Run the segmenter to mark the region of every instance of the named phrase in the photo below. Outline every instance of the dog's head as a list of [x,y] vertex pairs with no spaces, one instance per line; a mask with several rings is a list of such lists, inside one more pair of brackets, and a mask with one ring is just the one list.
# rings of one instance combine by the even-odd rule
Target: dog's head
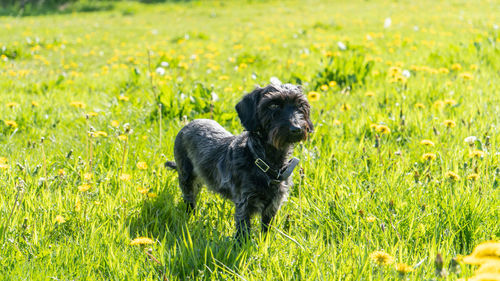
[[259,87],[250,93],[244,96],[242,100],[236,105],[236,110],[241,121],[246,130],[252,132],[257,132],[266,137],[268,142],[278,149],[283,148],[292,143],[298,142],[306,139],[308,134],[313,131],[313,125],[310,119],[310,106],[300,86],[296,86],[291,84],[284,84],[278,85],[272,84],[262,88]]

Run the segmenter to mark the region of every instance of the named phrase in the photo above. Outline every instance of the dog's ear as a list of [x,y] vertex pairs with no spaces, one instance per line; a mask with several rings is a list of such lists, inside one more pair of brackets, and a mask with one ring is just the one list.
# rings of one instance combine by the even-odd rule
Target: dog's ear
[[307,129],[308,133],[312,133],[314,131],[314,127],[311,120],[310,119],[309,114],[306,119],[307,125]]
[[257,88],[250,93],[245,95],[241,101],[235,107],[242,124],[247,131],[255,131],[258,129],[259,125],[257,117],[257,107],[259,102],[262,95],[262,88]]

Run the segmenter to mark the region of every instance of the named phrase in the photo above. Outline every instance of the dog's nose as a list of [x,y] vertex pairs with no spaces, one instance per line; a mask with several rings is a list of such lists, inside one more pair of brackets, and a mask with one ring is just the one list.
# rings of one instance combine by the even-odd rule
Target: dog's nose
[[294,135],[298,135],[302,133],[302,129],[299,127],[295,126],[291,125],[293,126],[290,126],[290,133]]

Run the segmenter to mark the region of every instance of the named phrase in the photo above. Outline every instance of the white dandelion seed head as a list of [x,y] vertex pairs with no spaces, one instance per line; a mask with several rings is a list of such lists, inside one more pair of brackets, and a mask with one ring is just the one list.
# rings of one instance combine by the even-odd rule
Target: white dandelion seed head
[[474,144],[477,140],[477,137],[475,136],[468,136],[470,137],[466,137],[464,140],[464,142],[470,145]]
[[408,78],[412,75],[411,74],[409,70],[403,70],[402,73],[403,76],[407,78]]
[[345,44],[343,42],[339,41],[337,44],[338,48],[341,50],[346,50],[347,48]]
[[163,76],[163,74],[164,76],[166,72],[164,68],[163,67],[160,67],[156,68],[155,72],[158,74]]
[[384,28],[389,28],[391,26],[392,22],[391,18],[389,17],[385,19],[384,22]]

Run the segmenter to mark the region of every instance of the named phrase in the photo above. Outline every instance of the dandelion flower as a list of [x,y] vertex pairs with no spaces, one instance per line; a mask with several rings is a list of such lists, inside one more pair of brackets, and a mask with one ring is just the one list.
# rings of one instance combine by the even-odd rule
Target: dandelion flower
[[94,132],[94,137],[98,137],[103,136],[101,137],[106,137],[109,135],[105,132],[103,131],[98,131]]
[[10,108],[16,107],[20,105],[19,104],[15,102],[10,102],[6,103],[6,106]]
[[400,275],[404,275],[414,271],[414,269],[410,266],[404,263],[397,263],[396,266],[396,270]]
[[422,155],[422,159],[425,160],[429,161],[437,159],[436,158],[436,154],[434,153],[425,153]]
[[494,261],[500,259],[500,241],[489,241],[480,244],[476,246],[471,255],[469,255],[463,258],[463,262],[467,264],[479,265],[489,261]]
[[39,105],[39,103],[35,101],[32,101],[31,104],[33,107],[38,107]]
[[490,260],[483,263],[481,265],[476,271],[475,273],[478,274],[487,273],[500,274],[500,259],[493,259],[495,260]]
[[157,193],[151,193],[153,192],[147,194],[148,198],[156,198],[157,197]]
[[99,113],[95,112],[91,111],[93,112],[89,112],[85,114],[90,117],[95,117],[99,115],[97,114]]
[[139,161],[136,165],[139,170],[146,170],[148,167],[147,163],[142,161],[140,163]]
[[78,190],[81,192],[89,191],[88,190],[92,187],[88,184],[83,184],[79,186],[78,185]]
[[376,131],[382,134],[390,134],[391,132],[390,128],[388,126],[384,125],[379,125],[376,127]]
[[147,187],[139,187],[138,186],[137,191],[142,194],[147,194],[149,192],[149,188]]
[[470,137],[466,137],[464,140],[464,142],[470,145],[472,145],[478,140],[477,137],[473,136],[468,136]]
[[126,141],[128,139],[127,135],[119,135],[118,138],[122,141]]
[[366,216],[366,221],[370,223],[372,223],[376,221],[376,217],[372,216],[368,216],[367,218]]
[[4,164],[8,162],[8,159],[5,157],[0,157],[0,164]]
[[475,173],[472,173],[467,176],[467,180],[471,180],[475,181],[475,180],[479,179],[479,174]]
[[474,149],[476,150],[471,151],[469,154],[470,157],[473,158],[483,158],[485,154],[485,152],[480,150]]
[[442,101],[440,100],[436,100],[438,101],[434,102],[433,107],[439,110],[441,110],[445,105],[446,104]]
[[125,181],[130,181],[132,177],[130,174],[128,174],[124,173],[120,175],[119,178],[120,180]]
[[370,129],[372,130],[376,130],[376,129],[379,125],[375,123],[373,123],[369,125]]
[[447,74],[449,73],[449,69],[443,67],[438,69],[439,73],[446,74]]
[[1,163],[0,166],[0,170],[6,170],[10,168],[11,167],[7,164]]
[[435,145],[434,142],[430,141],[432,140],[426,139],[422,139],[424,140],[420,141],[420,144],[426,146],[433,146]]
[[445,173],[445,177],[452,181],[456,181],[460,180],[460,176],[456,173],[452,171],[449,171]]
[[84,180],[89,181],[87,180],[91,180],[93,176],[92,173],[85,173],[83,176]]
[[336,119],[336,120],[333,121],[333,125],[336,126],[341,125],[342,122],[341,121]]
[[111,122],[111,126],[117,128],[115,127],[119,127],[119,122],[116,120],[112,120]]
[[18,127],[18,125],[15,121],[11,120],[4,120],[4,122],[6,126],[14,128]]
[[66,222],[66,221],[64,217],[60,215],[57,215],[54,220],[56,222],[59,224],[61,224],[65,222]]
[[452,70],[457,71],[462,69],[462,66],[458,63],[456,63],[452,65],[451,68]]
[[118,98],[119,101],[129,101],[129,97],[124,95],[120,95]]
[[425,105],[421,103],[416,103],[415,106],[417,109],[425,109]]
[[66,171],[63,169],[59,169],[58,171],[58,175],[61,177],[65,176],[66,175]]
[[368,91],[364,94],[366,95],[364,96],[371,97],[375,96],[375,93],[372,91]]
[[473,79],[473,75],[469,72],[465,72],[460,74],[459,73],[459,77],[463,79],[464,80],[471,80]]
[[130,242],[130,245],[145,245],[152,244],[155,242],[151,239],[146,237],[139,237],[137,238],[136,238]]
[[307,96],[309,101],[314,102],[314,101],[318,101],[320,98],[320,94],[318,92],[312,91],[310,92],[309,92]]
[[457,102],[455,100],[451,99],[446,99],[442,102],[446,105],[453,106],[457,104]]
[[334,87],[337,85],[336,81],[331,81],[328,83],[329,87],[333,88]]
[[343,111],[349,111],[351,108],[351,106],[347,104],[343,103],[345,104],[342,105],[340,110]]
[[323,85],[319,88],[323,91],[327,91],[329,87],[329,86],[325,84]]
[[394,262],[394,258],[390,255],[389,254],[382,251],[375,251],[370,254],[370,259],[375,263],[379,265],[388,265],[393,263]]
[[86,106],[86,104],[80,101],[71,101],[70,104],[70,106],[77,108],[85,108]]
[[456,125],[455,121],[451,120],[444,120],[443,123],[446,127],[451,128],[455,127]]

